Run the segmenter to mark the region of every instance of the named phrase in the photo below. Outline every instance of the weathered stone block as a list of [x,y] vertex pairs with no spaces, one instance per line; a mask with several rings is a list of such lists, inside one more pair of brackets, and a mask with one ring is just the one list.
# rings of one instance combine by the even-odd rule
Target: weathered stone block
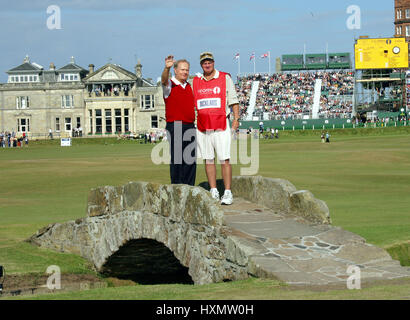
[[103,215],[110,214],[124,210],[123,201],[123,193],[122,186],[116,187],[109,186],[105,186],[100,188],[92,189],[89,194],[88,199],[88,208],[87,212],[90,217]]
[[266,178],[259,176],[237,176],[232,178],[232,191],[234,196],[241,197],[245,199],[265,206],[272,209],[282,212],[288,212],[290,208],[289,199],[290,193],[297,190],[293,184],[286,180],[280,179]]
[[314,198],[313,194],[309,191],[305,190],[300,190],[302,191],[297,191],[290,194],[290,210],[295,214],[301,216],[307,220],[314,223],[321,224],[330,224],[331,222],[328,208],[325,202],[321,200]]
[[134,211],[141,211],[144,206],[144,191],[146,183],[142,182],[131,182],[127,184],[125,184],[123,189],[124,207],[125,210]]

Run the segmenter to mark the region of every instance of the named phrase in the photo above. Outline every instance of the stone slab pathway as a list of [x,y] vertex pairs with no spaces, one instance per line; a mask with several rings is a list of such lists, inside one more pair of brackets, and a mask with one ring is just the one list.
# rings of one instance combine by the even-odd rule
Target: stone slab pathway
[[240,198],[235,198],[234,204],[220,207],[224,210],[224,219],[229,230],[228,235],[241,250],[242,260],[246,261],[249,273],[261,278],[273,278],[281,280],[289,284],[320,285],[346,283],[348,278],[355,273],[348,270],[349,266],[359,266],[361,281],[366,282],[377,280],[388,280],[406,277],[410,277],[410,267],[401,267],[398,260],[393,260],[385,250],[366,243],[362,237],[334,226],[328,225],[315,225],[299,217],[286,215]]

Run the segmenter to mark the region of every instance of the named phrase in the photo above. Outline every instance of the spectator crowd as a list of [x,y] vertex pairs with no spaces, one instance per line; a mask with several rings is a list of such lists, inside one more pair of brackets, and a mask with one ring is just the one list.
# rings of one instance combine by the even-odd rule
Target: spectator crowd
[[6,147],[10,148],[23,147],[24,145],[28,146],[29,140],[27,135],[26,135],[24,131],[21,136],[17,136],[15,132],[14,131],[10,132],[6,131],[4,132],[0,132],[0,148],[6,148]]
[[319,71],[317,72],[279,73],[270,75],[264,74],[256,74],[243,77],[238,77],[238,81],[236,85],[240,106],[240,113],[242,120],[246,114],[250,100],[252,84],[253,81],[259,81],[259,87],[256,98],[255,109],[253,115],[261,117],[263,113],[269,113],[272,120],[300,119],[305,115],[311,113],[313,102],[315,83],[316,79],[322,79],[322,83],[319,113],[319,117],[326,118],[345,118],[349,117],[352,110],[352,101],[354,82],[354,72],[350,71]]

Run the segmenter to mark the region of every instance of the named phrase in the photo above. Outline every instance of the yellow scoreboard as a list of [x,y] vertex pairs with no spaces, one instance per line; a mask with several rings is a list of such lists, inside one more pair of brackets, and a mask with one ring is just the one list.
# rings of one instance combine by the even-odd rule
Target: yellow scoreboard
[[398,68],[409,68],[408,44],[405,40],[405,38],[381,38],[375,39],[364,38],[360,39],[357,39],[355,45],[355,69],[375,69]]

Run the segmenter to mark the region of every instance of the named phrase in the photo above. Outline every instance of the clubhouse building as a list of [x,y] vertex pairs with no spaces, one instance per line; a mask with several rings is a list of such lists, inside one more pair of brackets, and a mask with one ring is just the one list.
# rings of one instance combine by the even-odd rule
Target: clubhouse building
[[81,131],[84,136],[108,136],[120,134],[139,133],[154,131],[165,127],[165,107],[162,95],[162,89],[160,84],[154,84],[151,80],[142,78],[142,66],[139,60],[135,68],[135,74],[116,64],[108,63],[96,71],[91,63],[88,70],[76,65],[73,56],[68,64],[58,69],[51,63],[48,70],[33,62],[26,56],[22,64],[7,71],[8,77],[8,82],[0,85],[0,132],[5,131],[14,132],[18,135],[25,133],[30,137],[39,138],[48,136],[50,129],[54,136],[68,137],[75,131]]

